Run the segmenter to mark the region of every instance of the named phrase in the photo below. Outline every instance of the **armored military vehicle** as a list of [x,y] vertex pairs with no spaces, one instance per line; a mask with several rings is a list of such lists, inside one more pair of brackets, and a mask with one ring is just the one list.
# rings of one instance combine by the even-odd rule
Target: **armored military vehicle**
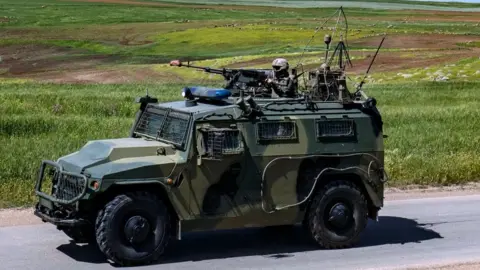
[[369,219],[376,219],[383,205],[385,176],[382,120],[374,99],[366,97],[360,89],[351,94],[346,85],[343,71],[335,69],[327,64],[308,73],[310,89],[293,98],[254,98],[241,92],[235,97],[230,90],[201,87],[186,87],[181,90],[184,100],[161,103],[155,98],[147,95],[138,99],[140,105],[129,137],[90,141],[78,151],[62,157],[55,161],[42,161],[35,189],[39,199],[34,214],[44,221],[53,224],[77,242],[95,243],[110,261],[123,265],[145,264],[160,259],[171,239],[181,240],[182,233],[187,232],[300,224],[320,248],[345,248],[356,244]]

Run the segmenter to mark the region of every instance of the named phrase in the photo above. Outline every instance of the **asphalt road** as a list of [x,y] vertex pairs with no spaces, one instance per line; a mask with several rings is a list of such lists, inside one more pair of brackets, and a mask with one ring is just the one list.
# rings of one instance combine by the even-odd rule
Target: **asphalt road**
[[[170,248],[167,261],[155,265],[134,267],[138,269],[172,269],[179,270],[210,269],[355,269],[378,268],[382,269],[445,262],[480,260],[480,195],[393,201],[388,201],[386,206],[381,212],[379,223],[371,222],[363,236],[361,243],[355,248],[340,250],[316,250],[306,243],[300,231],[286,232],[255,229],[210,233],[200,233],[185,235],[182,241],[173,244]],[[94,247],[70,244],[69,239],[50,225],[44,224],[0,228],[0,269],[49,269],[114,269]]]

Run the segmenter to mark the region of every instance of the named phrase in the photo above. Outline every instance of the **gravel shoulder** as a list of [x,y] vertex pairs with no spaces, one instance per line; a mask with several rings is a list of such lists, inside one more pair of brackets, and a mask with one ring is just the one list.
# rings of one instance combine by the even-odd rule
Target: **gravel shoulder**
[[[409,186],[405,188],[388,188],[385,192],[385,200],[387,201],[403,200],[427,198],[439,197],[460,196],[480,194],[480,183],[474,182],[459,186],[437,187]],[[0,227],[18,226],[27,225],[42,224],[43,222],[33,214],[33,208],[10,208],[8,209],[0,209]],[[427,268],[430,269],[445,269],[443,268]],[[463,269],[462,267],[457,269]]]

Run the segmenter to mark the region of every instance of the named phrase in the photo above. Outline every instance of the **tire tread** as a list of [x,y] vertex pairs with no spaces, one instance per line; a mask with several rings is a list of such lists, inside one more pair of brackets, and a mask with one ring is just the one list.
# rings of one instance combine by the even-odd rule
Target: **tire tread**
[[[100,210],[95,223],[96,239],[100,251],[104,253],[108,259],[122,266],[128,266],[142,264],[149,264],[158,260],[165,251],[165,249],[169,242],[170,238],[170,216],[167,208],[161,199],[157,196],[149,192],[143,191],[137,191],[119,195],[118,195],[111,201],[106,204],[104,208]],[[138,200],[143,201],[148,201],[155,204],[161,208],[161,213],[157,213],[163,215],[165,222],[164,240],[160,246],[150,255],[139,260],[127,260],[122,258],[117,254],[109,243],[107,237],[107,231],[115,210],[123,204]]]
[[[367,207],[368,203],[364,195],[360,189],[353,182],[344,180],[335,180],[328,183],[318,191],[312,201],[311,205],[307,214],[307,228],[311,237],[314,242],[323,248],[328,249],[336,249],[349,248],[358,242],[360,237],[360,233],[366,226],[368,219],[368,214]],[[315,225],[315,221],[314,221],[317,217],[316,213],[316,209],[321,203],[323,198],[331,192],[337,188],[341,188],[348,189],[355,192],[359,197],[362,204],[366,207],[363,209],[364,215],[364,220],[355,221],[360,223],[360,227],[356,227],[357,231],[354,237],[350,241],[344,242],[331,242],[326,239],[325,232],[324,228],[319,229],[317,233],[314,229]]]

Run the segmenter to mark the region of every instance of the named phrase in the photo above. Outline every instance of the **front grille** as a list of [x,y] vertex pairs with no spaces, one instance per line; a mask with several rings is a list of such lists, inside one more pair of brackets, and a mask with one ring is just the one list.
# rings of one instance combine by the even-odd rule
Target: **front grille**
[[53,190],[52,194],[54,198],[61,200],[67,201],[72,200],[81,195],[83,190],[86,183],[85,179],[77,176],[68,175],[64,173],[57,173],[54,180],[56,184],[53,186]]
[[43,161],[39,178],[37,182],[37,194],[56,202],[68,204],[77,201],[85,194],[87,185],[87,179],[84,175],[63,171],[60,165],[51,161]]

